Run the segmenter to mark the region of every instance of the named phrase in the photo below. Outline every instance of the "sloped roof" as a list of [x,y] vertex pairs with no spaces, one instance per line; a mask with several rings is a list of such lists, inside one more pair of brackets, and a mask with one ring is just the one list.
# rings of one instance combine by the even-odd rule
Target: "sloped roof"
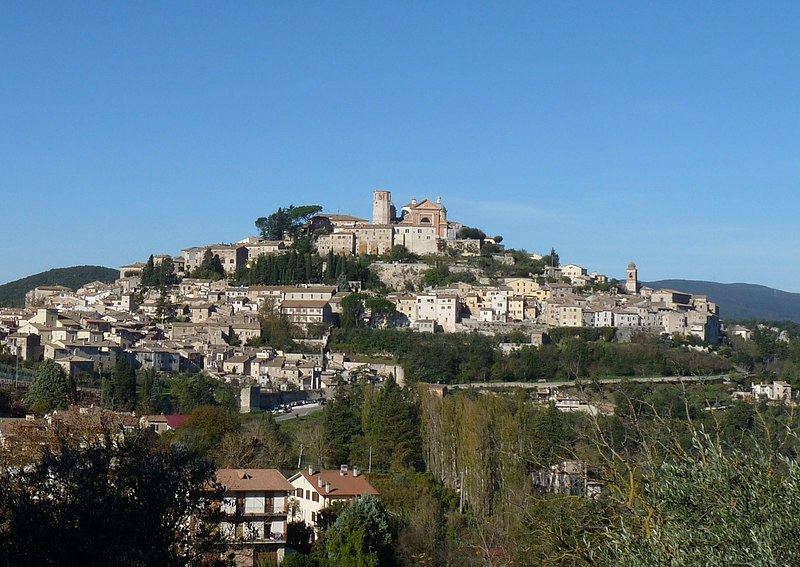
[[216,471],[216,480],[221,484],[229,491],[292,491],[293,487],[279,471],[275,469],[221,469]]
[[[378,495],[378,491],[373,487],[362,473],[357,476],[353,476],[353,471],[349,470],[343,475],[337,470],[328,470],[315,472],[311,476],[307,470],[299,472],[290,478],[292,481],[298,478],[302,475],[314,488],[318,492],[325,497],[340,498],[364,495],[365,494]],[[330,492],[326,491],[326,484],[330,483]],[[322,478],[322,487],[319,487],[319,479]]]

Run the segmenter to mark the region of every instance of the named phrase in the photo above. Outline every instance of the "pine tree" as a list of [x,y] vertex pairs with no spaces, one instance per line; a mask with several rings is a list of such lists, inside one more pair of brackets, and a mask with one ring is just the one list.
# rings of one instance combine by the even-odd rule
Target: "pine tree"
[[341,382],[337,387],[332,402],[326,407],[324,421],[326,436],[329,445],[332,449],[330,457],[333,464],[345,464],[349,462],[351,445],[354,439],[361,434],[361,404],[360,387],[347,388]]
[[147,368],[142,374],[142,387],[141,396],[139,402],[139,412],[143,414],[153,414],[158,412],[161,407],[161,398],[162,396],[161,385],[158,379],[154,368]]
[[406,395],[393,378],[389,378],[385,383],[377,399],[371,407],[365,428],[365,435],[368,445],[372,447],[373,467],[380,469],[414,469],[422,466],[422,443],[416,406],[408,400]]
[[149,257],[145,266],[142,270],[141,277],[141,285],[145,287],[156,285],[156,275],[154,263],[154,258],[152,254]]
[[112,375],[114,401],[113,403],[114,409],[122,411],[134,411],[136,404],[136,380],[135,371],[133,365],[123,356],[118,359]]
[[43,414],[52,410],[65,408],[73,401],[67,376],[62,366],[52,360],[46,360],[36,370],[25,401],[35,413]]

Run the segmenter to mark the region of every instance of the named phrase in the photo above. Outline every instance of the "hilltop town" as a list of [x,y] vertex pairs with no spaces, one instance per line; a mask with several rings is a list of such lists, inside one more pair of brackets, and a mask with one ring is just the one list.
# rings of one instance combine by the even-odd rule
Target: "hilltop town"
[[[76,290],[55,286],[38,287],[26,295],[26,309],[1,311],[0,342],[23,361],[54,360],[72,377],[113,367],[119,357],[127,357],[137,366],[164,372],[203,372],[236,377],[267,390],[316,389],[331,385],[335,376],[348,369],[346,358],[326,350],[326,328],[341,324],[347,296],[384,299],[382,303],[360,301],[357,317],[374,326],[407,328],[415,332],[500,334],[520,330],[532,345],[546,341],[549,328],[614,328],[623,339],[637,333],[689,336],[713,344],[720,341],[719,309],[704,296],[641,287],[635,263],[628,264],[624,280],[619,282],[575,264],[561,264],[554,250],[549,257],[503,248],[500,236],[492,238],[450,219],[442,200],[414,199],[397,210],[389,191],[374,191],[372,221],[348,215],[322,213],[318,207],[280,209],[273,217],[259,219],[263,234],[233,243],[186,247],[179,256],[153,255],[148,261],[121,266],[119,279],[112,284],[90,283]],[[266,312],[299,330],[299,352],[290,352],[260,340]],[[298,267],[284,266],[277,278],[283,285],[246,284],[241,281],[258,279],[258,270],[283,257],[297,258]],[[299,210],[277,235],[274,220]],[[378,369],[402,377],[402,367]],[[301,240],[307,249],[302,255],[296,250]],[[271,277],[261,270],[261,282]],[[356,266],[360,280],[351,274]]]

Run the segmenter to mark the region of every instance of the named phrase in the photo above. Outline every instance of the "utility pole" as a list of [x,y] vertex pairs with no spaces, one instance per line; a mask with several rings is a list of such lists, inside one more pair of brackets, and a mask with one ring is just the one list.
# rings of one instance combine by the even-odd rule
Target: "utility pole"
[[368,473],[371,473],[372,459],[372,448],[370,445],[369,456],[369,460]]
[[299,469],[301,468],[301,464],[303,451],[303,444],[301,444],[300,451],[298,459],[298,463],[297,468]]

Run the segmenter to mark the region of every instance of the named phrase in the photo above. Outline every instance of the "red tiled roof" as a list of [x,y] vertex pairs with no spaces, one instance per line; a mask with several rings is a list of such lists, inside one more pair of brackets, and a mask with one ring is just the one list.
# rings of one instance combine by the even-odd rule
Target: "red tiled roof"
[[166,421],[168,426],[173,429],[177,429],[184,425],[187,420],[189,419],[190,415],[166,415],[164,417]]
[[[333,470],[319,471],[310,476],[307,470],[300,472],[292,477],[294,480],[300,473],[322,496],[335,498],[344,497],[358,496],[366,494],[374,495],[378,495],[378,491],[373,487],[362,473],[355,477],[352,470],[348,470],[346,474],[342,475],[339,470]],[[328,482],[331,488],[330,492],[325,490],[325,486]],[[322,487],[319,487],[319,480],[321,476],[322,482]]]

